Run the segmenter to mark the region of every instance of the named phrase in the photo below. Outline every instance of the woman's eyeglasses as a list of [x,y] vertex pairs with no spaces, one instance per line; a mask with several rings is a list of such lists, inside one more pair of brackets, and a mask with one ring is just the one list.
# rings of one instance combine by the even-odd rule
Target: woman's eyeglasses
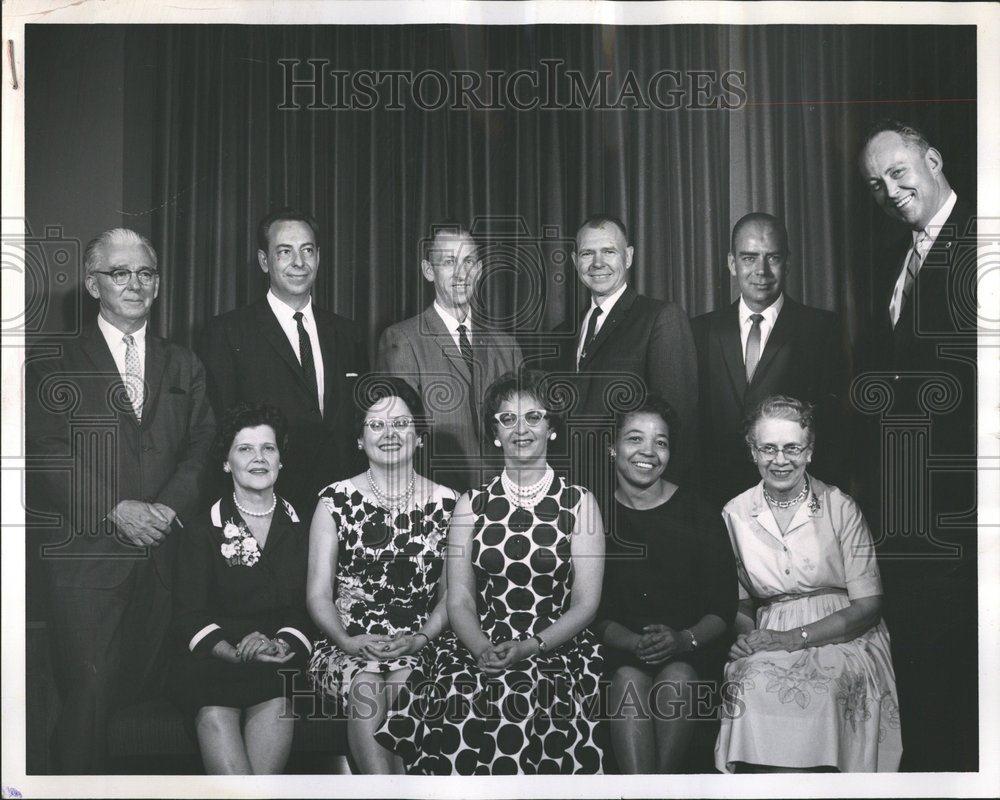
[[508,411],[494,414],[494,418],[503,428],[510,429],[515,427],[520,419],[523,419],[529,427],[534,428],[540,425],[542,421],[546,418],[547,412],[543,410],[530,410],[520,414]]
[[767,460],[771,460],[777,457],[778,452],[783,453],[787,459],[794,459],[802,455],[805,451],[809,449],[809,445],[805,445],[791,444],[780,447],[772,444],[767,444],[760,446],[754,445],[755,451]]
[[[406,431],[413,425],[414,421],[412,417],[400,416],[392,419],[388,421],[388,425],[394,430],[398,432]],[[369,429],[372,433],[379,434],[386,430],[387,425],[387,421],[381,418],[373,418],[364,421],[363,425]]]
[[158,276],[158,272],[147,268],[144,268],[134,271],[122,268],[110,270],[94,270],[91,272],[109,276],[112,282],[118,286],[125,286],[130,282],[132,274],[136,276],[140,284],[146,286],[151,285]]

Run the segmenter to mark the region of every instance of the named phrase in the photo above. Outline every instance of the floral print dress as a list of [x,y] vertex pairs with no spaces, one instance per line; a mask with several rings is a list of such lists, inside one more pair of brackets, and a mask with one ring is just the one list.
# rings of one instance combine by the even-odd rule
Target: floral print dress
[[[795,768],[832,767],[844,772],[897,772],[902,752],[899,710],[888,632],[883,620],[851,641],[814,646],[790,652],[780,650],[757,653],[728,663],[725,673],[723,718],[715,752],[717,769],[733,773],[737,762]],[[882,594],[881,581],[868,528],[855,502],[839,490],[810,477],[810,492],[782,536],[759,484],[728,503],[723,512],[737,559],[740,599],[752,597],[762,604],[757,611],[757,628],[782,631],[795,630],[849,606],[850,600]]]

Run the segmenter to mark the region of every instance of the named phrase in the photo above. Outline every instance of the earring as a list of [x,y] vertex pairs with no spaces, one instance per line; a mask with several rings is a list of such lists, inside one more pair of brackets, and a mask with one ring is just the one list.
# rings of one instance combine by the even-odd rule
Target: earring
[[280,462],[279,461],[278,467],[279,471],[283,466],[284,465]]
[[500,446],[501,448],[501,443],[499,439],[495,437],[494,441],[494,445],[499,448]]
[[416,443],[416,447],[420,448],[423,447],[423,440],[418,439]]
[[363,448],[362,442],[358,441],[357,446],[358,449],[360,450],[364,449]]
[[549,435],[549,440],[555,440],[557,435],[555,431],[551,431]]
[[223,471],[226,473],[230,473],[231,469],[227,462],[223,466]]
[[614,459],[618,456],[614,448],[609,448],[608,451],[610,459]]

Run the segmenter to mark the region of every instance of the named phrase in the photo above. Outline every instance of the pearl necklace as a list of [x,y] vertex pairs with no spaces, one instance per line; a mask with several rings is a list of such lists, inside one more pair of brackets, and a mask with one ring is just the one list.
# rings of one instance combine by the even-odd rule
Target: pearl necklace
[[774,498],[768,493],[766,488],[763,490],[764,496],[768,503],[778,508],[787,509],[800,502],[805,498],[809,487],[808,480],[804,480],[802,490],[793,498],[786,500],[779,500]]
[[415,490],[415,472],[411,471],[411,475],[408,487],[403,493],[396,495],[390,495],[379,488],[375,481],[371,468],[369,468],[366,474],[369,486],[379,505],[386,509],[391,513],[396,512],[408,506]]
[[237,498],[235,491],[233,492],[233,500],[238,510],[245,515],[255,517],[265,517],[271,514],[276,509],[277,497],[274,493],[272,497],[272,502],[270,506],[267,510],[259,512],[248,509],[241,505]]
[[511,479],[506,468],[501,473],[501,482],[507,496],[518,506],[523,508],[532,507],[538,504],[551,483],[554,475],[554,470],[546,464],[546,470],[538,481],[528,486],[520,486]]

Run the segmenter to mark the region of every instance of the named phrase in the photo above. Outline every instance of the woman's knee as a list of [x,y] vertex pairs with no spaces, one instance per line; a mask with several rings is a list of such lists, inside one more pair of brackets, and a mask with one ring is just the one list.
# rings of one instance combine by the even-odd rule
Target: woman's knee
[[385,679],[380,674],[365,672],[361,672],[354,676],[351,682],[348,693],[348,705],[347,714],[349,722],[370,724],[381,719],[385,710]]

